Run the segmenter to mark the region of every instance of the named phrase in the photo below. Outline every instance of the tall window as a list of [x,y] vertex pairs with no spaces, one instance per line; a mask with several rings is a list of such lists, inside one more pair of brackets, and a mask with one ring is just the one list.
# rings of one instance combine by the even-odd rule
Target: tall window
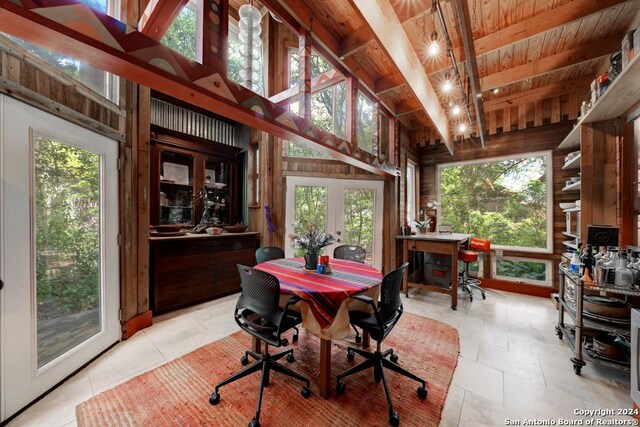
[[358,119],[357,124],[357,135],[358,147],[370,153],[374,153],[374,136],[377,117],[376,118],[375,104],[360,92],[357,93],[357,115]]
[[550,151],[531,154],[438,166],[439,196],[441,203],[439,224],[448,223],[453,225],[455,231],[466,233],[491,240],[492,247],[520,249],[533,252],[552,252],[552,179],[551,156]]
[[175,50],[184,56],[194,61],[197,61],[197,40],[198,36],[197,32],[199,15],[198,10],[198,0],[190,0],[183,8],[173,22],[161,40],[162,44]]
[[417,181],[416,164],[410,160],[407,160],[406,179],[406,224],[414,228],[413,220],[417,217],[417,208],[416,210],[417,202]]

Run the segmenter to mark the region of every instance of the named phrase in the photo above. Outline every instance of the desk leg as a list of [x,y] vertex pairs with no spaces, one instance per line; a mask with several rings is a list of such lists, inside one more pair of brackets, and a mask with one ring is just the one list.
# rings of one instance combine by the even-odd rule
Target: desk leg
[[454,311],[457,309],[458,287],[458,258],[457,260],[458,254],[458,245],[453,245],[452,262],[452,275],[451,298],[451,307]]
[[320,377],[319,382],[320,396],[325,399],[328,399],[330,395],[330,389],[331,383],[330,379],[331,375],[331,340],[320,339]]
[[255,337],[252,336],[252,344],[251,349],[252,351],[257,353],[261,353],[261,341]]
[[362,340],[363,348],[369,348],[370,346],[370,334],[366,331],[363,330],[362,336],[363,338]]
[[[405,263],[409,262],[409,252],[408,248],[409,244],[409,240],[405,239],[403,242],[403,263]],[[403,293],[404,291],[406,297],[408,297],[408,279],[409,281],[408,274],[408,270],[407,268],[403,274]]]

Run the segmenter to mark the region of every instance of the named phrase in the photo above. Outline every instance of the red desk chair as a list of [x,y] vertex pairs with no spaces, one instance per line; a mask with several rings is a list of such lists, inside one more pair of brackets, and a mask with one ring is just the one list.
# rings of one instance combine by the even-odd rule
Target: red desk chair
[[490,241],[485,239],[472,238],[469,240],[468,250],[458,250],[458,260],[464,263],[463,273],[461,273],[460,284],[463,290],[468,293],[471,301],[473,301],[473,293],[472,288],[475,288],[480,291],[483,299],[486,299],[485,291],[480,287],[481,281],[475,278],[469,277],[469,263],[478,261],[479,255],[477,251],[490,252]]

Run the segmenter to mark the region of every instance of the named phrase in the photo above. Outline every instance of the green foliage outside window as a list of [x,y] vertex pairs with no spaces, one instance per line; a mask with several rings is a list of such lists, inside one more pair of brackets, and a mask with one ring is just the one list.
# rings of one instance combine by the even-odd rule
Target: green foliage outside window
[[490,239],[493,245],[499,245],[532,248],[547,248],[547,195],[546,174],[548,165],[546,156],[538,156],[446,167],[440,171],[441,206],[440,223],[452,224],[456,231],[470,234],[482,238]]
[[370,264],[372,260],[373,250],[373,242],[374,238],[373,234],[374,216],[374,190],[370,189],[346,189],[344,195],[345,210],[344,215],[344,244],[351,245],[357,245],[363,247],[367,253],[366,262]]
[[96,154],[42,137],[35,137],[36,214],[35,219],[36,254],[37,312],[39,321],[97,308],[100,300],[100,249],[99,241],[100,219],[99,207],[100,171],[100,157]]
[[160,41],[162,44],[175,50],[184,56],[194,61],[197,61],[196,29],[197,17],[197,13],[185,5]]
[[357,114],[358,118],[357,125],[357,133],[358,147],[370,153],[373,153],[374,147],[374,139],[375,121],[377,118],[375,112],[375,106],[368,98],[359,92],[357,96]]
[[[301,235],[305,233],[309,225],[315,225],[318,231],[326,232],[327,218],[326,206],[327,204],[327,188],[318,186],[295,186],[295,204],[294,209],[295,215],[294,234]],[[304,249],[294,249],[294,256],[303,256],[305,252]]]
[[522,261],[503,259],[498,259],[496,262],[496,275],[498,276],[515,278],[523,280],[533,280],[545,282],[547,281],[547,269],[545,263],[529,261]]

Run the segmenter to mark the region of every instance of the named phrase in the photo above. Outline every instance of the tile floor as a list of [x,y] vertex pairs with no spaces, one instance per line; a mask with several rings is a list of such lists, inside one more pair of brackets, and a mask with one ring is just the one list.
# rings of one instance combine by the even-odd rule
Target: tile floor
[[[414,292],[404,301],[405,311],[434,318],[458,328],[460,337],[460,357],[443,412],[441,427],[459,426],[463,427],[504,426],[505,420],[544,419],[581,419],[573,412],[577,409],[632,408],[629,393],[629,374],[589,364],[582,371],[581,377],[574,374],[567,344],[556,337],[554,327],[557,320],[557,312],[549,299],[488,290],[486,301],[477,300],[472,303],[462,296],[457,311],[451,311],[448,296],[420,291]],[[229,297],[158,317],[154,325],[113,348],[11,422],[8,426],[75,426],[75,405],[130,378],[237,330],[231,314],[238,296]]]

